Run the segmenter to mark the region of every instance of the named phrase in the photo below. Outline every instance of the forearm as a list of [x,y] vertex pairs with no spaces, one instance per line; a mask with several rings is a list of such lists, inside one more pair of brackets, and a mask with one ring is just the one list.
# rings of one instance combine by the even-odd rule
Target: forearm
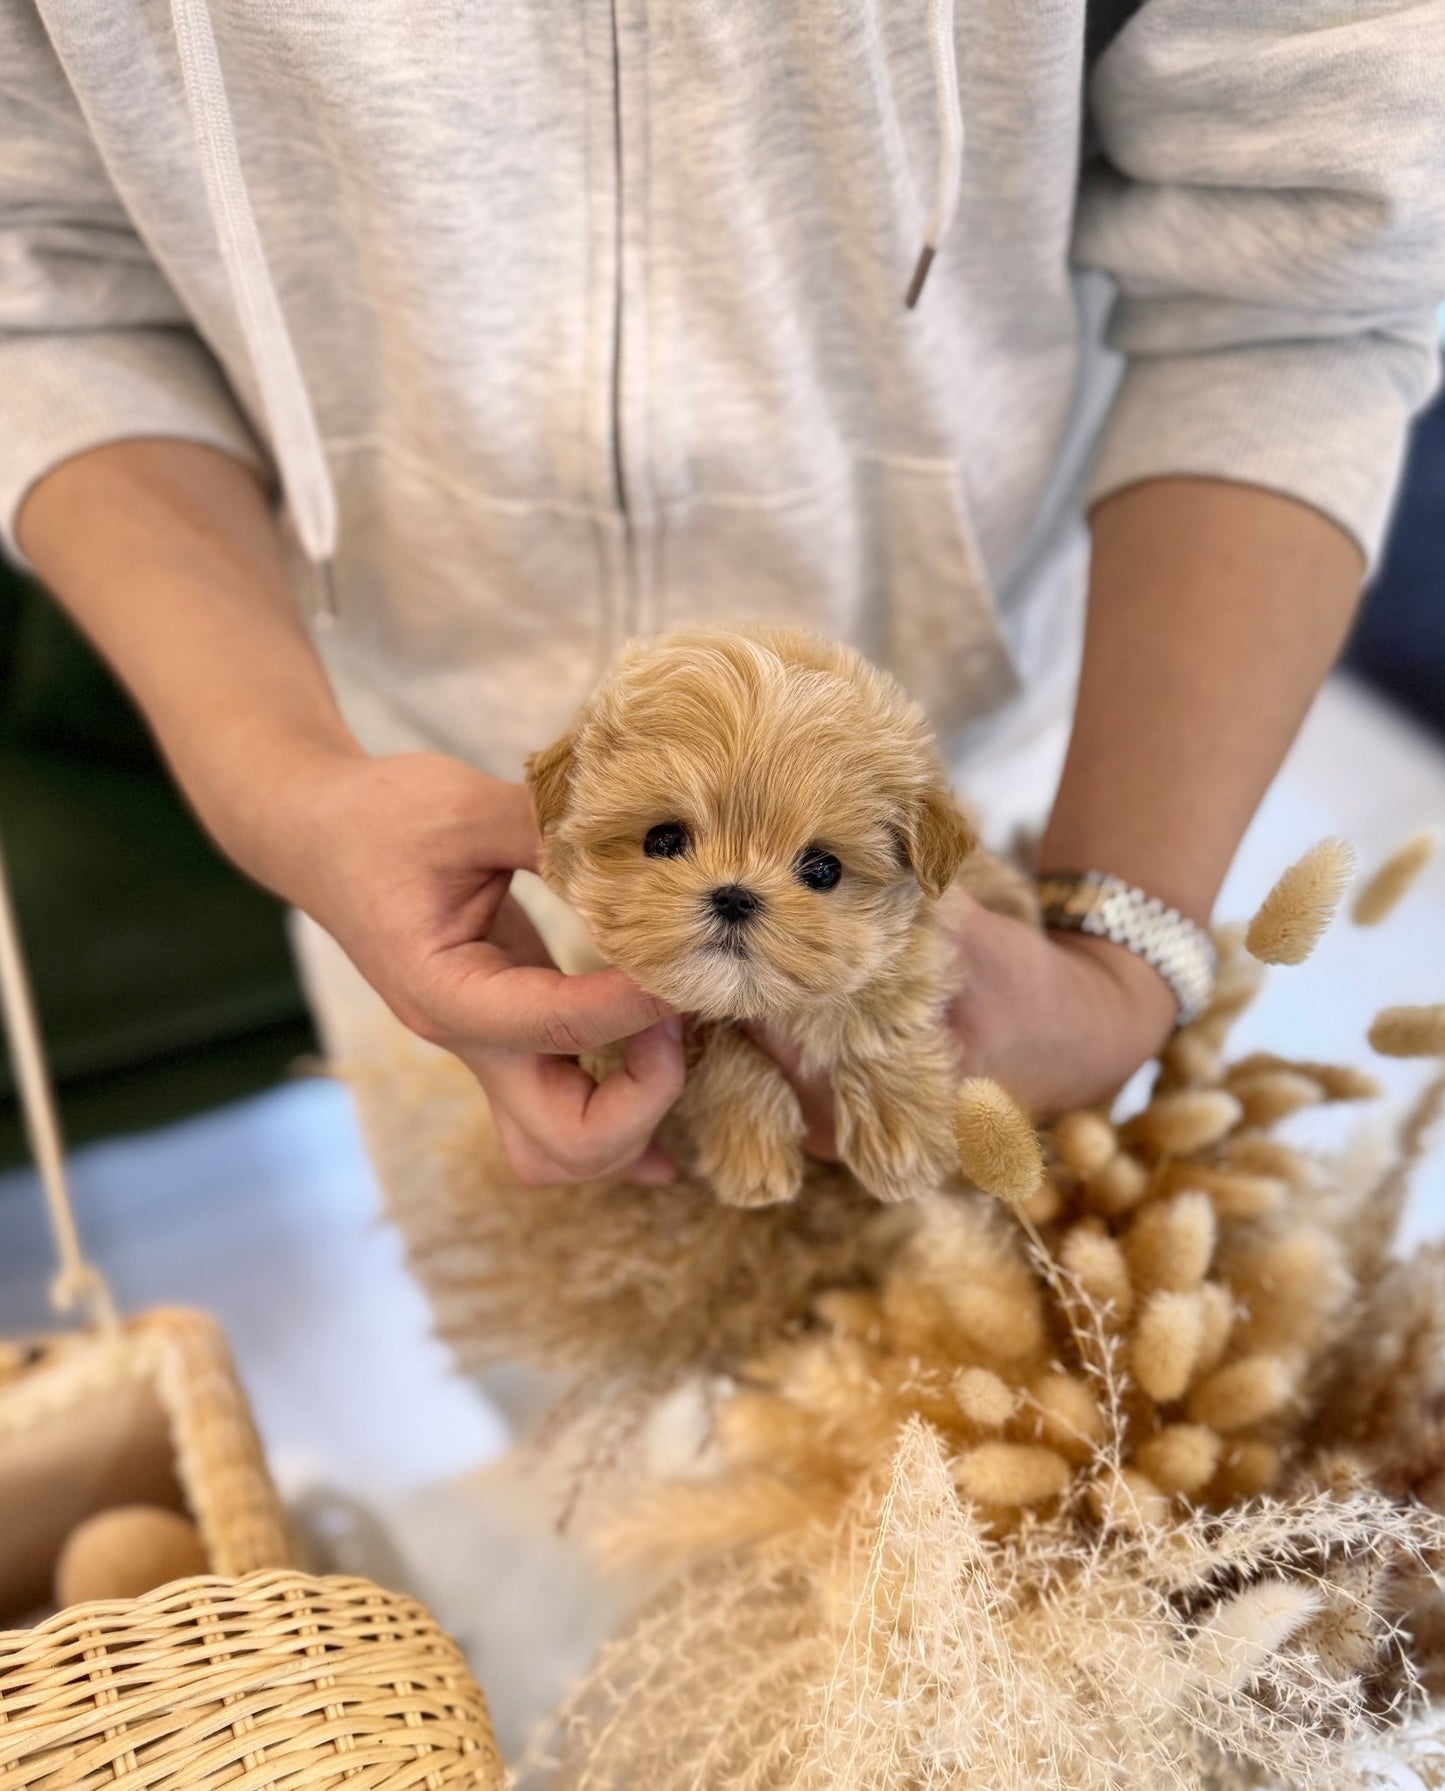
[[130,440],[108,445],[65,461],[36,484],[20,510],[19,542],[41,577],[130,688],[196,811],[223,848],[248,872],[288,895],[291,873],[283,841],[268,823],[281,789],[315,758],[358,752],[336,706],[324,672],[297,612],[266,493],[249,469],[213,449],[174,440]]
[[[563,978],[508,892],[514,868],[536,868],[537,832],[528,792],[437,753],[368,758],[347,731],[295,608],[265,493],[245,468],[218,453],[173,441],[132,441],[74,458],[37,483],[19,518],[20,543],[38,570],[131,687],[204,822],[241,866],[316,917],[406,1026],[459,1054],[488,1090],[501,1139],[520,1173],[536,1181],[587,1180],[622,1171],[643,1182],[668,1182],[676,1168],[650,1137],[681,1089],[684,1067],[679,1022],[617,970]],[[559,1039],[588,1052],[625,1039],[623,1066],[599,1082],[555,1049]]]
[[1352,539],[1321,513],[1293,500],[1249,485],[1171,477],[1129,487],[1101,503],[1092,516],[1093,554],[1083,671],[1070,747],[1056,802],[1041,848],[1041,869],[1107,869],[1201,920],[1206,920],[1240,839],[1342,645],[1358,600],[1364,563]]

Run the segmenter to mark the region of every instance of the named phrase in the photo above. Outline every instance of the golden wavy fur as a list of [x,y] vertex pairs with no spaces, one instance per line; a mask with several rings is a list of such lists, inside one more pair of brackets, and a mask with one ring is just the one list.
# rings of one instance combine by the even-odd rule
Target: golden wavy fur
[[705,1022],[681,1111],[699,1172],[727,1202],[748,1206],[793,1198],[801,1184],[803,1122],[796,1096],[776,1065],[738,1024],[765,1020],[799,1047],[806,1068],[833,1073],[842,1158],[873,1195],[892,1201],[931,1192],[955,1169],[950,1121],[957,1070],[941,1021],[950,990],[936,909],[977,843],[948,790],[939,753],[924,717],[893,680],[848,649],[793,629],[759,627],[743,632],[695,629],[627,649],[563,739],[531,759],[527,771],[543,839],[543,876],[585,919],[601,953],[648,989]]

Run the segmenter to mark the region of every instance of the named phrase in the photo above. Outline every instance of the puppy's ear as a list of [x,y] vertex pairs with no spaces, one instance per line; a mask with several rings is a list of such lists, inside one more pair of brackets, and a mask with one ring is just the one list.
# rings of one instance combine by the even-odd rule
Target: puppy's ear
[[525,779],[532,797],[540,834],[544,835],[560,820],[566,809],[571,775],[575,758],[573,736],[568,734],[546,748],[530,756],[525,765]]
[[900,837],[915,877],[927,895],[936,898],[942,895],[953,882],[966,858],[976,848],[978,841],[947,788],[940,782],[929,786],[914,803],[900,830]]

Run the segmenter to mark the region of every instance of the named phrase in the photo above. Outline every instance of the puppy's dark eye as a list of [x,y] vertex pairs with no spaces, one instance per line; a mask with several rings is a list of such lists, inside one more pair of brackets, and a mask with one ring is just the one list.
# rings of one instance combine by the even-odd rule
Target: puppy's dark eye
[[842,874],[842,865],[836,856],[817,846],[810,846],[801,853],[794,867],[796,876],[808,888],[819,891],[830,890],[838,884]]
[[691,842],[687,828],[680,822],[666,822],[653,826],[645,836],[642,849],[647,856],[655,858],[675,858],[686,854]]

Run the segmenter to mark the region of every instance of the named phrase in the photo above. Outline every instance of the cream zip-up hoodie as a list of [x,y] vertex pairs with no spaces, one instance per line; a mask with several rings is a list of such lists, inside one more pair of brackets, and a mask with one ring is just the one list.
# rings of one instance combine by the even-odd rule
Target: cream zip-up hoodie
[[[1082,503],[1152,474],[1213,474],[1287,491],[1335,517],[1373,556],[1386,521],[1409,417],[1430,393],[1439,359],[1434,307],[1445,288],[1445,0],[1147,0],[1084,80],[1085,0],[209,0],[0,0],[0,515],[8,529],[28,487],[64,457],[116,437],[169,434],[211,443],[267,465],[286,503],[303,601],[335,616],[318,638],[350,717],[374,750],[436,744],[506,775],[557,732],[623,638],[704,618],[785,617],[848,639],[898,672],[958,750],[1022,704],[1065,695],[1086,572]],[[937,252],[915,309],[903,300],[925,241]],[[1107,351],[1091,326],[1107,308]]]

